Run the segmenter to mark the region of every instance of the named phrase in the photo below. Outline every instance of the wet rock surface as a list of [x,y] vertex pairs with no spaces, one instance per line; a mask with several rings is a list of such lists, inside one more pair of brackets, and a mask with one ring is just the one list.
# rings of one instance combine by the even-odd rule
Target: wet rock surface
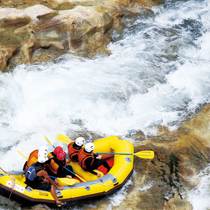
[[[197,181],[193,177],[200,172],[200,170],[204,169],[210,161],[210,134],[208,129],[210,125],[210,105],[203,107],[203,110],[190,119],[185,122],[176,130],[171,132],[165,128],[160,129],[158,136],[149,139],[140,143],[140,145],[136,147],[136,151],[143,149],[151,149],[155,151],[156,155],[155,159],[152,161],[142,160],[136,159],[135,169],[139,176],[134,178],[134,188],[130,191],[138,194],[138,198],[134,203],[143,209],[192,209],[191,204],[186,199],[186,192],[197,184]],[[146,186],[151,187],[147,191],[140,190]],[[133,200],[130,192],[127,198]]]
[[112,30],[121,30],[123,26],[122,21],[123,17],[137,15],[140,7],[150,7],[155,4],[159,3],[159,1],[116,1],[108,0],[104,1],[92,0],[71,0],[34,0],[29,1],[20,0],[18,1],[0,1],[0,44],[1,48],[0,55],[0,70],[4,70],[7,68],[11,68],[18,64],[40,62],[53,59],[67,52],[82,56],[86,56],[91,57],[97,54],[110,54],[106,48],[111,39]]

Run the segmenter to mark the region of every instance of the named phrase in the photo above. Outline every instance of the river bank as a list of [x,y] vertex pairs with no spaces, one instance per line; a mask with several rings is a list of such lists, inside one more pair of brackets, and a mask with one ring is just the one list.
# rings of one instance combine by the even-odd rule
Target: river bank
[[13,1],[0,2],[0,70],[4,70],[15,67],[18,64],[44,62],[54,59],[65,53],[70,53],[81,56],[92,57],[98,54],[109,54],[107,47],[111,40],[113,31],[121,31],[125,26],[124,19],[128,17],[137,16],[141,8],[148,9],[153,5],[160,3],[160,0],[142,1],[116,1],[112,0],[100,1],[94,0],[72,1],[68,0],[38,1],[25,1],[21,0],[14,3]]

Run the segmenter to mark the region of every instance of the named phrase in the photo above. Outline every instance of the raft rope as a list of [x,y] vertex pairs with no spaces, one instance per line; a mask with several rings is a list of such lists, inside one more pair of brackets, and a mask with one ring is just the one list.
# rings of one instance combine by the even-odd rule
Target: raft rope
[[11,177],[12,183],[13,183],[12,188],[10,192],[9,197],[8,197],[10,201],[13,191],[14,193],[15,183],[16,179],[15,178],[13,175],[14,174],[11,174],[6,171],[1,167],[0,166],[0,170],[6,174]]

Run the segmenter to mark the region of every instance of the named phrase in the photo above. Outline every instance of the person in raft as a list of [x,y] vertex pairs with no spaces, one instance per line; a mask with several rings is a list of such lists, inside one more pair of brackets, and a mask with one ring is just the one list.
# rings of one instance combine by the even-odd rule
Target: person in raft
[[86,143],[84,147],[84,148],[81,149],[78,154],[78,161],[80,166],[85,170],[90,172],[91,173],[100,177],[100,174],[94,171],[96,169],[102,165],[109,171],[110,170],[110,166],[108,164],[105,160],[103,160],[101,155],[98,155],[94,154],[94,144],[92,143]]
[[25,170],[25,174],[26,182],[25,180],[26,185],[31,187],[35,189],[38,189],[46,191],[50,191],[54,199],[56,204],[59,206],[63,204],[58,198],[56,194],[56,189],[63,189],[63,188],[58,186],[57,183],[52,180],[49,176],[46,170],[46,165],[48,165],[49,161],[47,156],[48,152],[46,148],[44,147],[43,147],[38,150],[38,155],[37,162],[31,165],[26,169]]
[[37,162],[38,162],[38,153],[40,152],[45,155],[49,154],[48,153],[48,150],[46,146],[42,146],[38,149],[36,149],[31,152],[27,160],[24,164],[23,169],[24,172],[32,165]]
[[61,146],[57,146],[54,150],[54,151],[48,154],[49,162],[48,169],[48,173],[53,176],[58,177],[66,177],[66,176],[70,178],[75,175],[74,174],[72,167],[69,165],[67,165],[66,157],[66,153]]
[[75,141],[68,144],[68,149],[69,161],[78,162],[78,154],[80,150],[84,144],[85,142],[85,138],[81,137],[79,137],[75,139]]

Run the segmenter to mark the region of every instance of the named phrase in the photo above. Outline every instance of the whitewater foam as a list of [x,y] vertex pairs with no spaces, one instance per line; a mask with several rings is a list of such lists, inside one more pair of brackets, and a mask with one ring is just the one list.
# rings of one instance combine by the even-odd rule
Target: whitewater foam
[[209,199],[210,195],[210,166],[209,166],[199,174],[197,178],[201,181],[200,182],[196,188],[189,192],[189,194],[188,198],[190,202],[193,206],[193,210],[209,210],[210,208],[210,203]]
[[[122,39],[110,44],[111,55],[107,57],[97,57],[93,59],[80,58],[69,55],[63,56],[55,61],[44,64],[24,65],[17,66],[12,73],[0,73],[0,144],[1,166],[6,170],[20,170],[26,159],[17,154],[16,149],[20,150],[27,156],[31,150],[45,144],[43,136],[47,136],[56,144],[54,137],[59,133],[89,131],[104,135],[125,135],[131,130],[142,130],[147,134],[155,133],[156,125],[160,124],[170,126],[173,130],[190,113],[194,112],[201,105],[210,102],[210,44],[209,40],[210,34],[210,8],[209,0],[199,1],[170,1],[171,3],[153,9],[154,16],[146,17],[141,17],[134,23],[126,29]],[[189,196],[195,210],[203,210],[209,208],[209,169],[205,175],[201,175],[201,182],[198,188],[193,190]],[[110,209],[116,203],[117,205],[124,200],[127,194],[120,191],[111,199]]]

